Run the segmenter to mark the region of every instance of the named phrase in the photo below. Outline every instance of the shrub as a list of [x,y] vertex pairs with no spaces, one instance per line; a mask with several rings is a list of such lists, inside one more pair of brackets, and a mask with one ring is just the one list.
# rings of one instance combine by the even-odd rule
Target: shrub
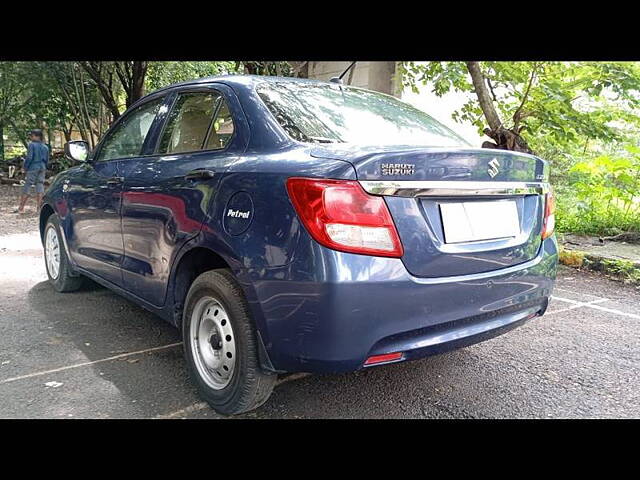
[[631,231],[636,232],[640,231],[640,148],[630,146],[626,148],[629,155],[616,157],[604,155],[577,163],[569,171],[567,185],[557,187],[557,226],[559,231],[596,235],[611,235]]

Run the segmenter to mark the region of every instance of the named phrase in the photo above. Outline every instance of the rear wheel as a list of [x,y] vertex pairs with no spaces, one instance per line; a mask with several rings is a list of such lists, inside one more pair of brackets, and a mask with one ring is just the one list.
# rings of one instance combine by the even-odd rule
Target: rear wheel
[[77,290],[83,284],[83,277],[73,273],[70,263],[65,250],[60,229],[60,224],[57,215],[53,214],[49,218],[46,225],[44,235],[44,254],[47,273],[49,281],[54,288],[59,292],[69,292]]
[[202,396],[217,412],[227,415],[239,414],[259,407],[267,400],[273,389],[277,376],[264,371],[259,366],[257,336],[244,295],[229,271],[221,269],[203,273],[192,284],[187,295],[183,317],[183,336],[185,353],[190,372]]

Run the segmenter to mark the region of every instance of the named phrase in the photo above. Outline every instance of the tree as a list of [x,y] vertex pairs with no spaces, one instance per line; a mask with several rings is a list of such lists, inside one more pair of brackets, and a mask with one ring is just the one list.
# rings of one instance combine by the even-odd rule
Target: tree
[[146,76],[148,65],[148,61],[121,61],[119,62],[114,62],[115,70],[126,95],[126,108],[128,108],[144,95],[145,76]]
[[[51,86],[56,84],[50,68],[47,62],[28,62],[23,65],[22,74],[22,81],[26,89],[28,99],[20,110],[13,115],[13,121],[20,132],[25,132],[33,128],[39,128],[44,131],[46,140],[51,142],[54,131],[71,131],[73,120],[71,107],[64,99],[56,89]],[[25,137],[16,131],[19,138]]]
[[513,125],[510,129],[504,127],[501,120],[494,107],[485,78],[478,61],[467,61],[466,65],[470,75],[479,104],[489,126],[489,128],[484,130],[485,134],[495,140],[495,143],[487,142],[483,143],[483,147],[496,148],[532,153],[527,144],[520,134],[520,127],[519,123],[522,116],[521,110],[525,103],[534,78],[535,78],[536,68],[533,68],[525,91],[522,96],[522,101],[513,116]]
[[232,73],[236,73],[238,67],[235,62],[227,61],[218,61],[214,62],[204,61],[192,61],[188,62],[180,61],[155,61],[149,63],[146,79],[146,89],[152,91],[166,86],[172,84],[193,79]]
[[116,77],[114,62],[88,61],[78,62],[82,68],[86,71],[98,89],[104,103],[111,115],[111,122],[114,122],[120,115],[119,101],[117,101],[118,95],[118,88],[122,86],[115,81]]
[[0,143],[2,148],[0,150],[0,161],[4,161],[4,137],[7,127],[11,128],[26,148],[26,135],[22,135],[15,122],[15,118],[29,101],[28,92],[28,85],[24,81],[24,73],[26,64],[22,62],[0,62]]
[[242,63],[244,67],[244,73],[248,74],[257,75],[293,76],[299,76],[302,71],[303,73],[304,65],[300,66],[295,75],[289,62],[283,61],[244,61],[236,63]]
[[[68,117],[59,116],[58,127],[65,133],[65,138],[70,139],[71,132],[74,126],[93,149],[113,118],[113,114],[105,104],[104,95],[87,73],[85,68],[77,62],[45,62],[41,67],[49,73],[51,80],[48,95],[58,99],[64,104],[59,111],[61,113],[68,109]],[[47,74],[43,72],[43,78],[47,78]]]
[[551,160],[561,161],[579,154],[589,144],[609,145],[625,141],[640,123],[637,115],[640,104],[640,63],[635,62],[427,62],[423,64],[402,62],[403,85],[417,90],[417,84],[430,84],[435,94],[441,96],[450,91],[466,93],[468,100],[453,116],[458,122],[470,122],[495,141],[484,145],[520,151],[533,151]]
[[306,76],[309,62],[293,62],[294,66],[288,62],[242,62],[224,61],[208,62],[198,61],[192,62],[100,61],[80,61],[76,62],[0,62],[0,161],[3,157],[3,135],[9,133],[15,139],[19,139],[26,148],[26,132],[33,128],[41,128],[45,133],[45,139],[50,142],[56,132],[62,132],[67,142],[72,138],[72,132],[77,131],[93,148],[109,126],[129,107],[145,94],[146,90],[154,90],[176,82],[217,75],[241,72],[247,70],[257,74]]

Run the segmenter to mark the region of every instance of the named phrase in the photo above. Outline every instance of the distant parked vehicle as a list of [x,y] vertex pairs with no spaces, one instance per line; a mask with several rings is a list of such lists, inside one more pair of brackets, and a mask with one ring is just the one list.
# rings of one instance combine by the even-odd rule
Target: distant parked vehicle
[[187,365],[202,396],[218,413],[235,414],[256,408],[268,399],[279,372],[343,372],[420,358],[494,337],[545,312],[555,280],[557,260],[553,201],[546,162],[534,156],[501,150],[473,149],[459,136],[424,113],[392,97],[358,88],[307,80],[246,76],[230,76],[192,81],[161,89],[136,102],[111,128],[91,154],[85,141],[66,144],[67,157],[82,163],[58,175],[46,194],[39,221],[49,281],[60,293],[77,289],[85,275],[152,311],[182,330]]

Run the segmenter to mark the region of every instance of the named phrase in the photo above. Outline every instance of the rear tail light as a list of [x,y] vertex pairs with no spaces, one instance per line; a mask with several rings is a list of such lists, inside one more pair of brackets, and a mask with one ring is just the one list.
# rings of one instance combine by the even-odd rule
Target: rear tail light
[[551,189],[545,196],[545,211],[543,223],[542,236],[543,240],[549,237],[553,234],[555,227],[555,198]]
[[304,226],[315,240],[326,247],[346,252],[391,257],[402,257],[403,248],[390,213],[383,198],[367,194],[357,181],[341,180],[324,180],[305,178],[288,178],[287,189],[292,202]]

